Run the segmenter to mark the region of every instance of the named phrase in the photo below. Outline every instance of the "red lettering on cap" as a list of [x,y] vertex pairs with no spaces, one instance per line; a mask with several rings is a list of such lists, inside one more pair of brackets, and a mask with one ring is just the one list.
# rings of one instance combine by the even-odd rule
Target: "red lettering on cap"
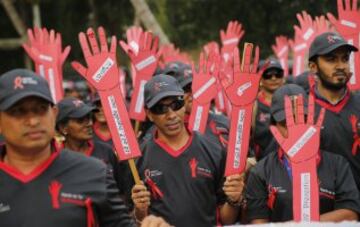
[[14,90],[19,89],[23,89],[24,87],[22,83],[22,78],[21,76],[17,76],[14,80]]

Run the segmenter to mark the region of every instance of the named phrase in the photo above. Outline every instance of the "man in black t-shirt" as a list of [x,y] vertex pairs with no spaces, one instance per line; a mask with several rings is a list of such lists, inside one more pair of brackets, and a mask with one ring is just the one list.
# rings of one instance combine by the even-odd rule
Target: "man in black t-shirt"
[[310,93],[314,95],[317,107],[317,113],[321,107],[326,109],[325,117],[321,134],[321,144],[320,148],[340,155],[346,158],[349,162],[358,188],[360,189],[360,156],[359,147],[360,123],[358,119],[360,119],[360,100],[358,96],[352,94],[347,87],[347,85],[351,77],[350,66],[349,59],[352,51],[357,51],[357,48],[347,43],[339,34],[328,32],[316,37],[310,47],[309,60],[309,67],[312,73],[317,76],[317,81],[315,85],[310,88]]
[[128,216],[128,211],[120,197],[114,180],[105,164],[100,161],[66,149],[58,150],[51,143],[55,134],[55,121],[58,110],[54,105],[47,82],[41,77],[28,70],[16,69],[3,74],[0,78],[0,131],[5,139],[5,144],[0,146],[0,226],[36,226],[43,227],[54,226],[80,227],[107,226],[134,226],[134,221]]
[[[211,141],[196,132],[189,132],[184,125],[185,105],[183,98],[184,92],[175,78],[167,75],[156,75],[145,85],[144,94],[146,114],[156,127],[152,137],[142,144],[142,157],[136,162],[141,177],[145,182],[148,188],[141,184],[135,185],[132,189],[132,198],[135,208],[135,216],[140,219],[150,213],[162,216],[171,224],[175,226],[213,226],[217,224],[217,216],[225,225],[234,223],[239,211],[243,184],[243,179],[239,174],[228,177],[224,183],[225,150],[218,144]],[[218,217],[216,213],[218,205],[220,207]]]
[[[247,218],[251,223],[283,222],[293,220],[292,178],[291,163],[282,149],[278,145],[277,148],[258,163],[250,171],[246,184]],[[320,211],[320,221],[337,222],[348,220],[357,220],[360,210],[359,194],[352,174],[348,162],[341,156],[324,151],[319,151],[317,158],[317,172],[318,176],[320,201],[319,205]],[[271,124],[275,125],[285,139],[287,136],[287,127],[285,121],[284,98],[286,96],[292,97],[300,95],[306,97],[305,91],[300,87],[296,85],[285,85],[274,93],[272,101],[271,112]],[[305,102],[305,113],[307,113],[307,98],[304,98]]]

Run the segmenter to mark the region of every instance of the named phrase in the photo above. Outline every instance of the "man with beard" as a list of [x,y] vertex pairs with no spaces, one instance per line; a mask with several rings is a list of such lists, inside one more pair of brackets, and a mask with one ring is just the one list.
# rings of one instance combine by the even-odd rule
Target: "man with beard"
[[321,107],[326,108],[326,112],[321,135],[322,140],[320,149],[339,154],[345,157],[349,162],[358,188],[360,188],[360,156],[358,147],[360,143],[359,138],[360,101],[358,96],[352,95],[348,88],[347,84],[352,75],[350,71],[350,66],[349,59],[352,51],[358,51],[358,49],[352,45],[347,43],[343,38],[336,33],[330,32],[322,34],[315,38],[310,47],[309,56],[309,70],[317,76],[317,81],[315,85],[310,88],[310,93],[314,94],[317,107],[317,114]]

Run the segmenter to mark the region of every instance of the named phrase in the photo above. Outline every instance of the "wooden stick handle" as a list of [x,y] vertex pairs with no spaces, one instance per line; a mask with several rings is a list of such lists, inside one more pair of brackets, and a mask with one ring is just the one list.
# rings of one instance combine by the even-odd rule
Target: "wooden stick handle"
[[134,132],[135,130],[135,134],[137,137],[140,129],[141,122],[137,120],[136,122],[135,120],[135,125]]
[[136,167],[134,159],[129,159],[128,161],[131,171],[133,177],[135,182],[135,184],[140,184],[141,181],[140,178],[139,174]]

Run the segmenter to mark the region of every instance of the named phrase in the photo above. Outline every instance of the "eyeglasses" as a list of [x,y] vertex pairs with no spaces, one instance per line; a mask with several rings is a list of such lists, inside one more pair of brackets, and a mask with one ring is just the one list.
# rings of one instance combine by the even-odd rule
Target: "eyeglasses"
[[262,76],[262,78],[266,80],[270,79],[274,76],[278,79],[283,78],[284,75],[283,72],[279,71],[268,71],[270,72],[265,72]]
[[154,114],[158,115],[167,113],[169,110],[170,107],[173,111],[177,111],[179,110],[183,107],[185,103],[183,99],[177,99],[175,100],[169,104],[160,104],[162,103],[157,104],[151,108],[150,107],[150,111]]

